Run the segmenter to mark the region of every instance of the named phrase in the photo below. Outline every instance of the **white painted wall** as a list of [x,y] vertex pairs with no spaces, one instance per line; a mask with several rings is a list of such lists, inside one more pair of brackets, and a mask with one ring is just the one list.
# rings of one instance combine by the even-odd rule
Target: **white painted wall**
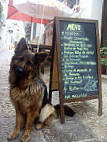
[[[0,22],[0,51],[6,49],[7,49],[7,48],[6,44],[5,44],[7,40],[6,37],[6,26],[3,26]],[[0,3],[1,1],[3,8],[3,10],[4,20],[7,16],[7,12],[8,0],[0,0]],[[7,24],[5,22],[7,21],[5,21],[4,24]]]
[[101,39],[101,22],[102,12],[102,8],[103,0],[80,0],[80,5],[82,10],[80,18],[92,19],[97,20],[98,20],[99,28],[99,36]]
[[38,44],[43,44],[44,40],[43,38],[44,30],[44,24],[38,24],[40,23],[36,24],[36,37],[39,37]]
[[44,25],[42,24],[37,23],[36,26],[36,36],[38,36],[43,33],[44,33]]
[[6,29],[7,28],[3,27],[1,28],[0,29],[0,51],[6,49],[7,48],[6,43],[6,39],[7,41],[6,36]]
[[92,9],[91,14],[92,18],[98,20],[99,24],[99,35],[101,39],[101,29],[102,15],[102,10],[103,0],[93,0],[92,3]]

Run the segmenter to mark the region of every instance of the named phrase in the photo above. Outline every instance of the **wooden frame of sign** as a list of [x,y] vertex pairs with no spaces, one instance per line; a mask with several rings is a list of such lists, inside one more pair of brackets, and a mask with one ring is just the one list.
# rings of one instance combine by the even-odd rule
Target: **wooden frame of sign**
[[60,106],[61,122],[63,123],[65,122],[64,111],[64,103],[68,103],[77,101],[81,101],[94,99],[98,99],[99,101],[98,110],[98,114],[102,116],[102,100],[101,83],[101,79],[100,58],[100,53],[99,40],[98,27],[98,23],[96,20],[78,19],[69,18],[61,17],[55,17],[54,21],[53,38],[53,44],[52,57],[53,57],[50,75],[50,76],[49,99],[51,103],[52,96],[52,92],[58,90],[59,90]]

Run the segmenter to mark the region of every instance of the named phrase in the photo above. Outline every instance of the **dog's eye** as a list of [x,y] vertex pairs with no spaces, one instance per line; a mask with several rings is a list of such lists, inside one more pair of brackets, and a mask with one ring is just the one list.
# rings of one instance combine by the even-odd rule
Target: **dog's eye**
[[22,62],[23,60],[23,58],[19,58],[19,61]]
[[26,64],[28,65],[31,65],[31,62],[29,61],[28,60]]

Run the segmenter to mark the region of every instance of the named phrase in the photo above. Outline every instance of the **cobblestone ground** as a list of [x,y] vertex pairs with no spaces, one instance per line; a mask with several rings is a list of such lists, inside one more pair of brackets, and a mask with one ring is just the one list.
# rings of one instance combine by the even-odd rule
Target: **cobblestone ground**
[[[102,82],[103,102],[103,114],[102,116],[98,116],[98,100],[87,101],[69,104],[73,109],[76,113],[76,114],[73,118],[67,117],[66,116],[65,123],[66,124],[60,124],[60,119],[57,119],[54,124],[54,125],[48,128],[43,129],[39,131],[35,131],[35,129],[33,126],[32,132],[32,136],[30,142],[107,142],[107,96],[106,98],[107,92],[107,80],[103,78]],[[0,142],[7,142],[7,138],[9,133],[13,130],[15,123],[15,112],[9,98],[8,79],[8,74],[10,61],[13,54],[13,50],[8,50],[6,51],[0,51]],[[54,92],[53,97],[53,104],[58,103],[58,92]],[[20,142],[23,131],[23,129],[19,136],[15,139],[8,142]],[[44,76],[45,81],[48,85],[49,76],[49,73]]]

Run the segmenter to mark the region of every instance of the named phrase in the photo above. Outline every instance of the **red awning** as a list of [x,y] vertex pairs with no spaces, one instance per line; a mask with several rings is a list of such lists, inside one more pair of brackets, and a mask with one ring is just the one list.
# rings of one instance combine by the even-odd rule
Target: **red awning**
[[[20,20],[30,22],[37,23],[41,23],[42,18],[41,20],[41,18],[32,17],[23,13],[19,12],[13,5],[13,0],[9,0],[8,9],[7,19],[16,20]],[[49,20],[47,19],[43,19],[42,24],[47,24]]]

